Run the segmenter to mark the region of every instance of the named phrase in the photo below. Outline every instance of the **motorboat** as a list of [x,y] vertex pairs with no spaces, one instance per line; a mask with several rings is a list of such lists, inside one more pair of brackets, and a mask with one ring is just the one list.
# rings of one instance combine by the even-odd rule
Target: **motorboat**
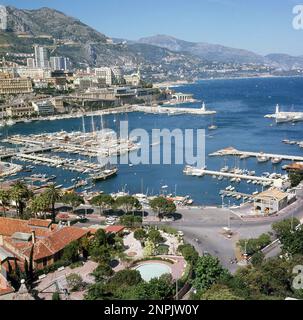
[[282,158],[281,158],[275,157],[277,158],[272,158],[271,160],[272,164],[278,164],[282,162]]
[[263,155],[261,155],[257,157],[257,161],[260,163],[264,163],[269,161],[269,158]]

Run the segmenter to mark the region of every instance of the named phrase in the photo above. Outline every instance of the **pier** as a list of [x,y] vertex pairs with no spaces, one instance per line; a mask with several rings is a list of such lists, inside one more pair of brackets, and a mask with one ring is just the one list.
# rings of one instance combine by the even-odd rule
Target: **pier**
[[184,174],[191,176],[198,176],[202,177],[206,175],[212,176],[223,177],[232,179],[233,178],[244,180],[258,181],[259,182],[269,183],[275,186],[276,187],[281,188],[283,184],[283,180],[281,179],[275,179],[263,177],[247,175],[231,173],[226,172],[214,171],[203,169],[199,169],[190,167],[186,167],[184,171]]
[[301,156],[289,155],[273,154],[260,152],[240,151],[232,147],[228,148],[226,148],[213,153],[209,154],[209,156],[236,156],[246,158],[254,157],[256,158],[261,157],[265,157],[269,159],[273,159],[278,158],[284,160],[294,161],[299,162],[303,162],[303,157]]
[[156,106],[133,106],[134,111],[149,113],[156,114],[166,114],[170,115],[181,114],[185,114],[206,115],[215,115],[217,112],[213,110],[208,110],[207,111],[206,106],[203,102],[202,107],[203,108],[184,108],[176,107]]

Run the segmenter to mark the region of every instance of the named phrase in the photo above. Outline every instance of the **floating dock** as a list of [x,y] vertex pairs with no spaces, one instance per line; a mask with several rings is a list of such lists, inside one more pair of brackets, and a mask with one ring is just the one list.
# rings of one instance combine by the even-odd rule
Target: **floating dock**
[[242,156],[247,158],[254,157],[256,158],[261,157],[265,157],[271,159],[279,158],[283,160],[286,160],[299,162],[303,162],[303,157],[301,156],[289,155],[273,154],[260,152],[240,151],[232,147],[230,147],[215,152],[208,155],[211,156],[235,156],[242,157]]

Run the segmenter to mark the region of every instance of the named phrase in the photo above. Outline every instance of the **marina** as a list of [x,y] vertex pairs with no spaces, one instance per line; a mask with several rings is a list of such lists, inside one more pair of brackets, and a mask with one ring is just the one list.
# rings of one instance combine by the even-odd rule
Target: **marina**
[[[89,195],[102,192],[111,194],[123,189],[127,194],[145,194],[149,197],[161,194],[175,194],[175,185],[178,185],[178,195],[182,196],[189,195],[196,205],[221,205],[220,191],[232,184],[241,194],[252,194],[267,187],[262,184],[269,184],[266,179],[270,179],[270,188],[275,177],[259,180],[253,177],[262,177],[264,172],[284,175],[282,167],[290,161],[302,162],[302,149],[293,147],[297,142],[302,141],[303,124],[299,122],[294,126],[269,126],[264,116],[272,110],[273,100],[267,97],[279,95],[279,99],[284,105],[286,99],[291,99],[290,104],[294,104],[300,100],[301,95],[299,91],[290,98],[288,93],[294,81],[302,86],[303,80],[298,78],[294,80],[278,79],[263,79],[206,81],[182,86],[182,92],[192,93],[200,100],[208,101],[208,109],[217,111],[215,121],[210,117],[201,117],[188,113],[180,115],[151,113],[143,111],[135,111],[136,105],[133,110],[129,107],[93,112],[87,117],[82,113],[52,117],[50,121],[34,121],[30,123],[17,123],[13,126],[1,128],[1,159],[19,166],[19,171],[7,176],[5,180],[25,179],[31,183],[31,176],[41,174],[47,177],[56,176],[55,183],[63,189],[77,188],[78,192]],[[100,166],[98,158],[103,145],[103,154],[108,158],[108,146],[111,154],[115,154],[117,149],[113,139],[104,135],[104,143],[100,146],[99,132],[105,127],[116,132],[119,121],[128,121],[130,131],[139,127],[151,132],[153,128],[174,130],[176,128],[183,130],[190,128],[211,131],[206,137],[206,155],[213,154],[229,145],[237,145],[237,150],[251,150],[258,144],[263,152],[253,152],[233,151],[225,152],[219,157],[206,156],[206,167],[211,171],[212,175],[204,175],[202,179],[193,179],[182,173],[185,165],[150,165],[136,164],[117,165],[118,173],[105,180],[92,181],[91,177],[108,168]],[[122,141],[123,149],[128,153],[128,146],[132,146],[134,151],[139,147],[136,141]],[[221,173],[230,173],[234,167],[241,168],[236,174],[241,175],[224,177]],[[231,197],[232,205],[241,202],[237,197]],[[31,160],[14,156],[18,155],[30,155]],[[200,103],[193,103],[192,108],[197,109],[201,108]],[[256,85],[262,86],[264,90],[255,92]],[[194,174],[202,176],[199,168],[194,170]],[[150,143],[150,151],[154,149],[155,144]],[[245,99],[246,95],[253,95],[250,100]],[[292,144],[282,143],[287,138]],[[216,130],[209,129],[213,125],[217,126]],[[264,161],[258,163],[257,156]],[[248,178],[240,177],[244,175],[253,176]],[[144,188],[140,185],[143,178]],[[45,158],[53,160],[44,162]],[[156,144],[162,146],[163,141]],[[34,183],[49,183],[36,181]],[[82,160],[87,163],[76,162]],[[254,174],[249,175],[246,170]],[[95,169],[89,166],[96,165]],[[215,175],[212,171],[219,172]],[[65,161],[62,165],[59,161]],[[161,188],[167,186],[166,190]]]

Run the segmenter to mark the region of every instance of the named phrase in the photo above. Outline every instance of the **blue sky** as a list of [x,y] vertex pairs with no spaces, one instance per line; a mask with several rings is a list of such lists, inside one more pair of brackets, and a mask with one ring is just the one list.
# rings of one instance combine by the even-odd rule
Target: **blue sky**
[[135,39],[156,34],[168,34],[185,40],[215,43],[254,51],[261,54],[276,53],[286,53],[296,55],[303,55],[303,30],[294,30],[292,26],[293,15],[292,10],[296,4],[303,4],[303,0],[147,0],[28,0],[1,0],[3,4],[15,6],[21,8],[33,9],[45,6],[57,9],[67,14],[78,18],[108,36]]

